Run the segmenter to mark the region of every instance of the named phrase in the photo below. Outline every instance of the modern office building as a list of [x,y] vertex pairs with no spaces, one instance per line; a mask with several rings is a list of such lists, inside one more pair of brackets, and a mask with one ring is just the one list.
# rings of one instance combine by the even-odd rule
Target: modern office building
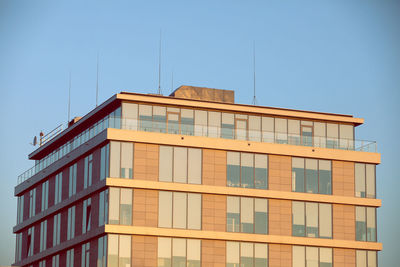
[[83,117],[72,120],[68,127],[50,140],[41,140],[41,146],[29,155],[29,159],[35,160],[35,166],[20,176],[15,191],[18,201],[18,214],[17,223],[13,230],[16,235],[15,265],[41,267],[59,266],[176,267],[259,267],[263,266],[312,267],[377,267],[377,252],[382,249],[382,244],[377,242],[376,223],[376,208],[381,207],[381,200],[376,199],[375,169],[380,160],[375,143],[355,140],[355,128],[365,122],[361,118],[345,115],[238,104],[234,103],[234,91],[182,86],[169,96],[121,92],[113,96]]

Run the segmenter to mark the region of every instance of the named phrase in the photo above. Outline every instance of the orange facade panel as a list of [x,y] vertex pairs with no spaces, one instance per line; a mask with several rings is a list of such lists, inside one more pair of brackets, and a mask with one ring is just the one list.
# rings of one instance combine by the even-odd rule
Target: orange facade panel
[[332,205],[333,215],[333,238],[341,240],[355,240],[355,206],[351,205],[334,204]]
[[285,200],[269,199],[269,235],[279,235],[292,236],[292,227],[291,200]]
[[356,256],[355,249],[350,249],[334,248],[333,251],[333,256],[334,266],[351,267],[355,267],[356,265]]
[[291,267],[292,265],[292,246],[290,245],[273,244],[269,244],[269,266],[280,267]]
[[202,267],[225,267],[226,265],[225,261],[226,257],[226,242],[224,241],[212,240],[202,240],[201,255],[202,255],[201,260],[202,258]]
[[292,168],[291,163],[291,157],[287,156],[269,155],[269,190],[286,191],[291,191],[291,172]]
[[158,227],[158,191],[154,190],[134,189],[133,206],[133,225],[138,226]]
[[226,232],[226,196],[206,194],[203,194],[202,199],[202,229],[208,231],[217,231]]
[[132,267],[157,267],[157,250],[158,246],[157,237],[148,236],[132,235]]
[[159,149],[158,145],[149,144],[135,143],[134,150],[134,175],[135,179],[144,180],[154,181],[158,181],[158,167]]
[[226,186],[226,151],[207,149],[203,149],[203,167],[202,165],[203,172],[202,179],[203,179],[202,183],[203,185]]
[[333,160],[332,163],[332,194],[334,195],[354,197],[354,185],[355,181],[354,174],[354,162],[337,161]]

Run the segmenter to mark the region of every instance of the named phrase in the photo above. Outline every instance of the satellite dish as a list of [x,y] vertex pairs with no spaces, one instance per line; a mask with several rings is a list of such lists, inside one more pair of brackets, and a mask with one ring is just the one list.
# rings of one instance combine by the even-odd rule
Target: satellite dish
[[37,145],[37,138],[38,137],[34,136],[33,140],[33,144],[32,142],[33,146],[35,146]]

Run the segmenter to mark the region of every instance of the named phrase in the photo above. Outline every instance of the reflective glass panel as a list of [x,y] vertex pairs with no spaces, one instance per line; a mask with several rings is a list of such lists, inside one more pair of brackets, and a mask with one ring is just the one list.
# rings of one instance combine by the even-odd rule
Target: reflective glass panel
[[179,147],[174,147],[174,178],[174,182],[185,183],[187,183],[187,148]]
[[187,195],[186,193],[174,192],[173,195],[173,228],[181,228],[185,229],[187,227],[186,223],[187,215]]
[[305,188],[305,179],[304,162],[304,158],[294,158],[293,156],[292,161],[292,191],[297,192],[304,192]]
[[238,197],[232,197],[228,196],[227,199],[227,231],[230,232],[239,232],[240,230],[240,198]]
[[268,156],[266,155],[259,154],[255,154],[255,171],[254,169],[255,177],[255,188],[263,189],[267,189],[268,187]]
[[165,146],[159,146],[159,181],[172,182],[172,177],[173,157],[173,147]]
[[314,159],[306,159],[306,192],[309,193],[318,193],[318,161]]
[[256,198],[255,201],[255,206],[254,208],[255,212],[254,217],[255,215],[255,233],[262,234],[267,234],[268,232],[268,200],[266,199],[262,199]]
[[332,194],[332,178],[331,165],[331,161],[323,160],[319,160],[319,193],[322,194]]
[[246,153],[241,153],[241,186],[247,188],[254,188],[254,154]]
[[305,236],[305,211],[304,202],[297,202],[293,201],[292,204],[292,218],[293,222],[292,226],[293,236]]
[[227,152],[227,186],[234,187],[240,187],[240,153],[236,152]]
[[248,233],[253,233],[254,231],[254,203],[253,198],[242,197],[241,200],[241,208],[240,212],[241,220],[241,232]]

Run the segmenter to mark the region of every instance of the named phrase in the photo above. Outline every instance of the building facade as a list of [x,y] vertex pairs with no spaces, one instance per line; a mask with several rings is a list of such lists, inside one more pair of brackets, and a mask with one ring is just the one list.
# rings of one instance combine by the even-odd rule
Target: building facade
[[377,252],[382,249],[382,244],[377,242],[376,209],[381,206],[381,200],[376,199],[376,165],[380,163],[380,155],[376,151],[376,143],[355,140],[355,127],[363,124],[363,119],[345,115],[235,104],[233,91],[181,86],[170,97],[122,92],[113,96],[79,120],[74,120],[68,128],[30,154],[29,158],[35,161],[35,166],[20,176],[15,191],[18,202],[17,223],[13,230],[16,235],[15,265],[41,267],[75,266],[194,267],[259,267],[263,266],[312,267],[373,267],[377,266]]

